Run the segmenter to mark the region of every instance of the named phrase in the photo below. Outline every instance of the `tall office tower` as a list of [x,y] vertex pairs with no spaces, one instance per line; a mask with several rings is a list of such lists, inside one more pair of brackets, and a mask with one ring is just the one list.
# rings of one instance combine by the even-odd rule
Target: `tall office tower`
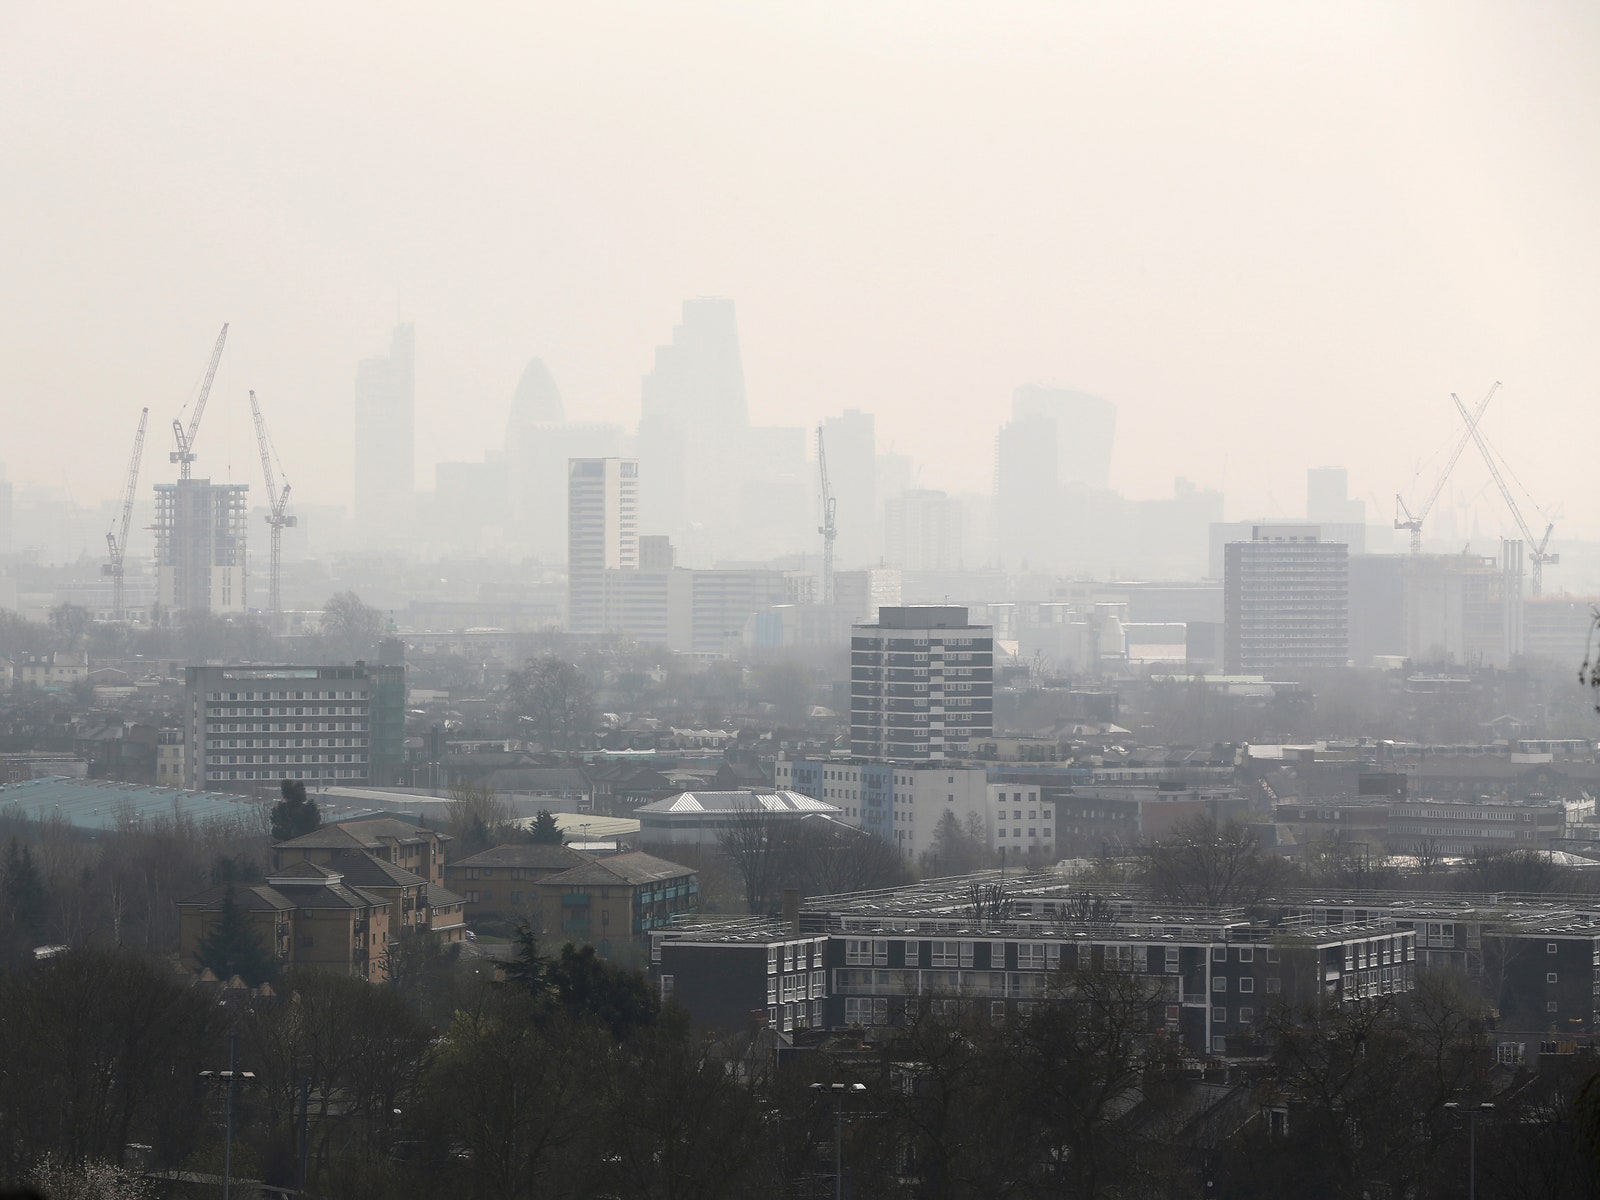
[[1228,542],[1224,554],[1223,670],[1230,674],[1285,674],[1297,679],[1296,672],[1342,667],[1349,661],[1349,572],[1347,544],[1321,541],[1319,526],[1303,525],[1254,525],[1250,542]]
[[414,329],[409,323],[395,326],[388,356],[360,361],[357,371],[355,393],[354,514],[357,527],[369,538],[375,534],[386,540],[399,541],[406,537],[414,503],[415,414]]
[[1365,522],[1365,503],[1358,499],[1351,499],[1348,494],[1347,471],[1342,467],[1310,468],[1307,473],[1307,520],[1324,525],[1345,525],[1362,526]]
[[1013,569],[1024,563],[1035,566],[1056,561],[1062,540],[1055,522],[1063,500],[1058,476],[1057,425],[1050,417],[1035,415],[1017,417],[1002,427],[997,436],[994,502],[995,543],[1002,565]]
[[639,566],[639,463],[631,458],[571,459],[568,464],[568,526],[569,630],[579,633],[603,633],[605,622],[605,571],[610,570],[636,570]]
[[1013,399],[1013,419],[1021,419],[1032,416],[1046,417],[1056,423],[1059,480],[1065,486],[1103,490],[1109,486],[1109,471],[1113,452],[1117,411],[1115,405],[1096,396],[1072,390],[1025,385],[1015,389]]
[[963,515],[961,503],[943,491],[918,489],[905,492],[886,502],[886,558],[889,563],[908,571],[948,571],[960,569],[963,564]]
[[837,506],[837,536],[834,550],[836,563],[842,567],[862,567],[878,562],[882,546],[882,515],[876,477],[877,459],[874,415],[849,408],[842,415],[825,419],[822,427],[830,489]]
[[656,522],[678,538],[697,526],[715,528],[735,521],[743,472],[745,432],[749,426],[743,371],[733,301],[725,298],[704,297],[684,301],[681,322],[674,328],[671,343],[657,347],[653,369],[642,381],[638,453],[644,468],[646,502]]
[[968,609],[958,606],[881,607],[877,622],[853,625],[851,647],[851,753],[856,757],[899,762],[940,761],[963,757],[977,740],[993,735],[993,627],[968,623]]
[[242,613],[248,608],[245,591],[248,484],[212,484],[208,479],[187,479],[155,486],[155,558],[157,569],[157,601],[170,616],[186,613]]

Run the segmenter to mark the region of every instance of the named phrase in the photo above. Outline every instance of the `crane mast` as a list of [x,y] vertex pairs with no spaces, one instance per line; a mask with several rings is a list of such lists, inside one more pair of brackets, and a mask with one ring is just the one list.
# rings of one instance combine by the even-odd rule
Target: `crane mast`
[[1497,381],[1481,401],[1471,416],[1467,415],[1463,406],[1462,413],[1468,427],[1459,436],[1436,482],[1417,512],[1414,516],[1400,495],[1396,494],[1396,515],[1393,528],[1410,530],[1410,554],[1420,554],[1422,550],[1421,530],[1423,522],[1437,500],[1444,485],[1462,453],[1467,442],[1475,434],[1476,426],[1501,384]]
[[187,430],[183,426],[181,415],[173,420],[173,428],[177,449],[169,453],[169,461],[180,465],[180,479],[186,480],[191,477],[191,466],[195,458],[193,447],[221,357],[229,328],[228,324],[224,323],[216,341],[210,360],[196,399]]
[[1542,568],[1545,563],[1559,564],[1559,554],[1547,553],[1547,547],[1553,531],[1553,523],[1548,523],[1542,538],[1536,541],[1523,515],[1501,473],[1492,452],[1477,426],[1458,397],[1452,393],[1452,398],[1481,454],[1527,545],[1531,549],[1532,573],[1532,595],[1542,595]]
[[836,501],[831,492],[827,470],[823,427],[819,425],[817,432],[817,446],[821,491],[823,524],[817,528],[823,539],[822,574],[823,603],[829,605],[834,604],[834,541],[836,537]]
[[280,491],[273,465],[273,452],[261,409],[255,393],[252,389],[249,396],[256,436],[262,465],[269,508],[266,519],[271,528],[269,567],[269,612],[273,632],[278,632],[281,619],[281,533],[283,528],[296,526],[297,518],[286,513],[291,487],[285,480]]
[[124,596],[124,579],[125,555],[143,450],[148,412],[147,408],[142,408],[126,479],[119,529],[106,532],[110,561],[103,567],[103,572],[113,577],[113,594],[112,617],[115,622],[125,621]]

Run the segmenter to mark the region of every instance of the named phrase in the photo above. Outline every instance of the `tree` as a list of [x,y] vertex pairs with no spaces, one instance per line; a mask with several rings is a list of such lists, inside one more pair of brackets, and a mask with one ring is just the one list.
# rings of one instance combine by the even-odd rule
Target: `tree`
[[521,838],[521,832],[513,821],[510,807],[489,785],[460,782],[450,786],[451,801],[446,810],[447,831],[458,842],[452,851],[453,857],[463,858]]
[[46,894],[42,876],[33,858],[31,848],[20,843],[14,835],[8,843],[3,865],[0,869],[0,897],[3,897],[6,917],[14,927],[29,937],[37,936],[42,926],[45,908]]
[[564,837],[553,815],[547,810],[540,810],[530,830],[530,840],[536,844],[563,844]]
[[336,594],[324,603],[322,622],[322,637],[327,653],[348,661],[372,657],[387,630],[387,620],[380,610],[364,603],[355,592],[347,590]]
[[1254,903],[1268,896],[1282,884],[1288,870],[1282,860],[1265,852],[1255,835],[1239,821],[1219,824],[1215,818],[1205,814],[1175,826],[1171,837],[1157,841],[1148,852],[1149,883],[1163,901],[1200,907],[1216,907]]
[[76,604],[62,603],[49,610],[49,625],[54,645],[57,649],[65,651],[75,650],[93,625],[93,617],[88,609]]
[[795,832],[793,819],[776,817],[758,804],[737,810],[724,833],[719,835],[719,845],[743,883],[748,913],[762,915],[771,911],[789,873],[792,842]]
[[556,1000],[569,1017],[578,1021],[593,1021],[605,1028],[618,1043],[655,1022],[660,1008],[659,1001],[642,973],[619,967],[599,958],[593,946],[576,947],[568,942],[547,972]]
[[277,965],[259,931],[251,924],[248,910],[238,902],[234,884],[226,885],[216,921],[210,932],[201,939],[196,951],[198,962],[225,981],[238,974],[249,985],[256,985],[275,976]]
[[280,789],[282,799],[271,809],[271,837],[278,842],[288,841],[314,831],[321,827],[321,814],[316,802],[308,797],[304,781],[286,779],[281,780]]
[[981,825],[962,824],[952,809],[946,808],[935,826],[929,849],[921,856],[924,874],[942,876],[963,875],[991,867],[994,862],[994,857],[980,833]]
[[594,720],[593,697],[587,680],[575,665],[554,654],[527,661],[523,670],[512,673],[507,681],[511,717],[524,720],[549,745],[568,746],[576,734],[592,727]]

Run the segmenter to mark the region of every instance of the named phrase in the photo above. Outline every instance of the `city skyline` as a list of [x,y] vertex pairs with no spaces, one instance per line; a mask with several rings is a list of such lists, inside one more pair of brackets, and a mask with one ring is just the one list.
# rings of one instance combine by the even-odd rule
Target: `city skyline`
[[[879,5],[818,26],[795,9],[593,7],[552,17],[493,7],[464,22],[418,11],[380,23],[373,8],[263,19],[186,9],[152,22],[104,5],[93,22],[42,9],[18,17],[0,54],[0,127],[17,183],[0,202],[12,280],[0,344],[0,387],[12,416],[3,457],[17,486],[68,486],[83,501],[116,494],[134,410],[149,403],[160,429],[180,410],[219,320],[235,323],[198,453],[211,478],[255,483],[245,389],[260,393],[298,501],[349,504],[354,364],[381,351],[397,319],[416,324],[418,481],[426,490],[436,461],[475,459],[497,442],[518,377],[534,356],[549,364],[570,420],[635,425],[643,380],[685,297],[723,294],[738,303],[751,424],[812,426],[851,407],[874,413],[880,442],[922,465],[917,486],[983,493],[1014,387],[1034,381],[1085,391],[1117,405],[1119,448],[1109,484],[1133,499],[1166,496],[1177,475],[1226,493],[1231,516],[1296,515],[1306,468],[1340,462],[1374,523],[1427,484],[1417,471],[1456,430],[1450,392],[1473,398],[1503,379],[1486,431],[1569,537],[1596,537],[1600,516],[1581,438],[1554,436],[1595,406],[1584,345],[1599,312],[1600,237],[1585,214],[1597,163],[1596,13],[1554,5],[1534,24],[1495,6],[1245,6],[1220,15],[1171,6],[1008,7],[1000,21],[960,6]],[[70,21],[73,72],[47,66]],[[1488,484],[1469,456],[1461,488]]]

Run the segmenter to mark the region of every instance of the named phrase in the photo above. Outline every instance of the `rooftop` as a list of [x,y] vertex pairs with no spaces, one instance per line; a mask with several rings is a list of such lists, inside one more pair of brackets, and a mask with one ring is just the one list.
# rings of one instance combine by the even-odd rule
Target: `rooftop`
[[87,830],[110,830],[147,820],[170,819],[176,815],[203,823],[218,820],[259,819],[262,805],[247,797],[232,794],[130,784],[121,782],[51,776],[0,785],[0,815],[42,821],[60,819],[75,828]]

